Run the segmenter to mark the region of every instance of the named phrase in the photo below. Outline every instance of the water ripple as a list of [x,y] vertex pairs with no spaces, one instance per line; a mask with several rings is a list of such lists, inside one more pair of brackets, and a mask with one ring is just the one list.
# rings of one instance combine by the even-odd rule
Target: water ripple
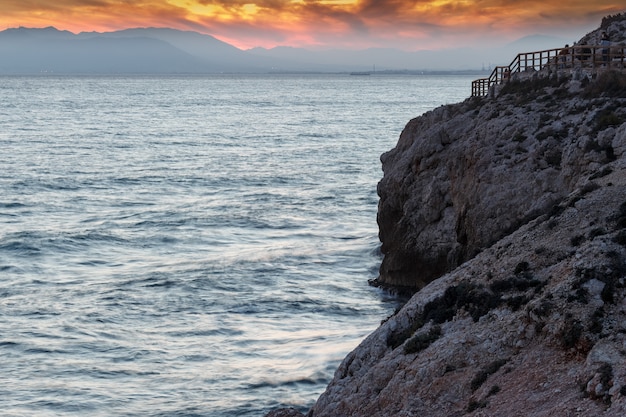
[[397,301],[366,285],[375,276],[380,259],[376,220],[376,184],[381,176],[379,155],[393,146],[404,124],[419,113],[465,96],[470,77],[420,77],[277,76],[223,76],[197,77],[7,77],[1,79],[0,112],[0,332],[0,410],[6,416],[260,416],[273,407],[292,406],[305,411],[321,393],[342,357],[395,308]]

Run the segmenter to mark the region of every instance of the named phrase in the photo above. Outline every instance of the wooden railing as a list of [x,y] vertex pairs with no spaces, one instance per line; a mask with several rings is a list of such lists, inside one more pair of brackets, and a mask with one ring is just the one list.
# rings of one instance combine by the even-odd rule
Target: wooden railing
[[543,70],[554,71],[581,68],[589,68],[593,70],[601,68],[617,68],[622,69],[626,68],[626,46],[617,46],[577,45],[575,46],[518,54],[509,66],[496,66],[489,77],[476,80],[472,82],[472,96],[486,96],[493,85],[501,84],[509,80],[514,73],[531,72]]

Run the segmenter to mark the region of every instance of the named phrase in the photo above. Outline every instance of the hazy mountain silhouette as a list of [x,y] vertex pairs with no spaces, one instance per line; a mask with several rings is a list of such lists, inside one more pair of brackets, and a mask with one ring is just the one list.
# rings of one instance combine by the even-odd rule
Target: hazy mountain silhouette
[[0,73],[38,73],[42,72],[65,73],[160,73],[199,72],[204,71],[205,65],[200,59],[177,48],[166,42],[150,37],[140,37],[110,38],[105,36],[80,34],[76,35],[52,28],[38,29],[18,28],[0,32]]
[[345,71],[367,71],[380,70],[398,70],[423,71],[444,70],[477,70],[495,65],[508,65],[519,52],[529,52],[560,47],[564,46],[565,41],[560,38],[550,36],[532,35],[521,39],[501,47],[493,48],[462,48],[439,50],[425,50],[410,52],[389,48],[372,48],[361,50],[337,50],[315,51],[300,48],[278,47],[270,49],[256,48],[248,50],[251,54],[271,58],[285,62],[298,62],[302,68],[316,66],[320,69],[324,68]]
[[390,48],[373,48],[362,50],[330,50],[320,51],[301,48],[279,47],[270,49],[256,48],[244,51],[210,36],[195,32],[158,28],[142,28],[103,33],[87,32],[75,34],[50,27],[41,29],[17,28],[0,32],[0,74],[32,74],[41,72],[67,74],[191,74],[214,73],[321,72],[341,72],[383,70],[477,70],[495,64],[501,65],[510,63],[517,53],[563,46],[563,40],[535,35],[498,49],[477,49],[463,48],[448,50],[408,52]]
[[[264,58],[252,57],[246,52],[213,37],[195,32],[163,28],[144,28],[139,29],[130,29],[113,32],[98,34],[98,36],[113,39],[119,39],[145,37],[162,41],[202,61],[206,72],[266,72],[271,69],[271,63]],[[89,36],[89,33],[82,33],[77,36],[83,37]]]
[[574,41],[567,41],[566,39],[554,36],[550,36],[537,34],[526,36],[504,46],[505,48],[518,51],[516,54],[520,52],[527,52],[544,50],[562,47],[569,43],[570,45],[574,43]]
[[231,72],[266,72],[271,70],[271,64],[263,57],[251,57],[248,53],[208,35],[169,29],[132,29],[108,33],[86,32],[75,34],[50,27],[42,29],[32,29],[26,28],[10,29],[0,32],[0,73],[8,74],[49,73],[75,73],[98,74],[131,73],[144,74],[189,73],[193,74]]

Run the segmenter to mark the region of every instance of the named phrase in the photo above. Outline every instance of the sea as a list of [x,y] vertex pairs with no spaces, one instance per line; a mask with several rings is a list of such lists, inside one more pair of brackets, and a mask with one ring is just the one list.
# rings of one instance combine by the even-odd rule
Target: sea
[[381,259],[377,234],[377,182],[382,178],[380,155],[394,147],[407,121],[441,105],[462,101],[470,95],[473,75],[293,74],[184,76],[59,76],[0,76],[0,412],[2,416],[263,416],[272,409],[289,406],[306,412],[325,389],[340,361],[403,302],[367,284],[376,277]]

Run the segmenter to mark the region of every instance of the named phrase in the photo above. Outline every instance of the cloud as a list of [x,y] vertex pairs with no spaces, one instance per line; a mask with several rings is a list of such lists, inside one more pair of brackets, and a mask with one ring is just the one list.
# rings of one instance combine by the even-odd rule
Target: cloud
[[586,30],[598,26],[601,16],[622,11],[614,0],[573,0],[566,3],[560,0],[293,0],[56,0],[2,0],[2,13],[0,17],[0,29],[21,26],[38,27],[51,26],[72,31],[104,31],[135,27],[158,26],[205,32],[241,47],[285,45],[301,46],[308,45],[339,47],[393,46],[408,49],[430,49],[496,39],[504,40],[536,33],[577,33],[581,36]]

